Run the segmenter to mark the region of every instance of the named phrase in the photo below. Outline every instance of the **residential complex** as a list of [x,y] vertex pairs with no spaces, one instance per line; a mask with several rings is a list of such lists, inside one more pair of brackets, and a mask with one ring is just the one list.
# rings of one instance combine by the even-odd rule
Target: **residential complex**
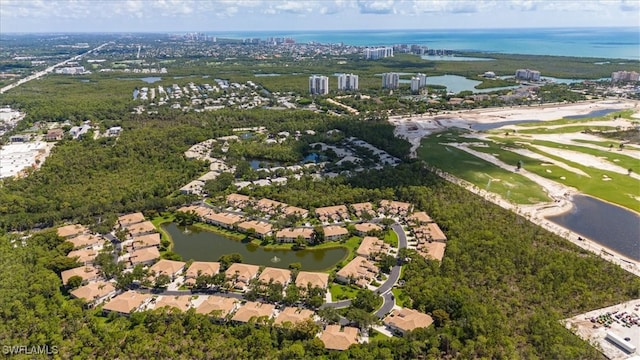
[[614,82],[637,81],[640,81],[640,73],[639,73],[635,71],[616,71],[618,72],[613,72],[611,75],[611,81]]
[[399,74],[397,73],[383,73],[382,76],[382,87],[386,89],[397,89],[399,85]]
[[422,88],[426,87],[427,83],[427,77],[425,74],[419,73],[415,75],[417,76],[412,77],[411,82],[411,91],[414,93],[418,93]]
[[375,48],[365,48],[363,54],[364,54],[364,58],[368,60],[374,60],[388,57],[392,57],[394,56],[394,52],[393,47],[379,47]]
[[309,93],[312,95],[325,95],[329,93],[329,77],[324,76],[313,75],[309,77]]
[[350,74],[340,74],[338,77],[338,90],[358,90],[358,75]]
[[515,78],[519,80],[538,81],[542,80],[541,79],[541,75],[539,71],[527,69],[517,69],[515,73]]

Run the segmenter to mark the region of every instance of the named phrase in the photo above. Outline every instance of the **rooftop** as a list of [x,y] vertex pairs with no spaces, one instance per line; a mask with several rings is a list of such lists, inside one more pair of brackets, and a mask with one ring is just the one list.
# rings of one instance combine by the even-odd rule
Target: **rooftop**
[[103,310],[109,311],[113,311],[118,312],[124,314],[128,314],[137,309],[144,303],[152,297],[148,294],[144,294],[133,291],[128,291],[124,293],[117,296],[110,301],[104,305]]
[[291,279],[291,271],[289,270],[276,268],[266,267],[262,272],[260,276],[259,275],[259,280],[264,283],[269,283],[271,280],[275,283],[279,283],[283,285],[287,284]]
[[219,296],[209,296],[196,308],[196,312],[200,314],[209,314],[213,311],[218,312],[220,317],[224,317],[233,311],[235,307],[238,302],[238,300],[234,298],[230,298]]
[[411,331],[417,328],[425,328],[429,326],[433,323],[432,317],[419,311],[406,308],[395,309],[383,320],[384,324],[394,327],[404,332]]
[[186,271],[186,277],[195,278],[200,275],[198,274],[211,276],[219,273],[220,267],[220,262],[202,262],[194,261]]
[[82,225],[80,224],[75,224],[71,225],[68,225],[57,228],[57,235],[63,238],[68,238],[79,235],[80,234],[87,233],[88,229]]
[[76,276],[80,276],[84,281],[96,278],[98,274],[97,270],[93,267],[89,266],[82,266],[64,271],[61,272],[62,283],[66,285],[71,277]]
[[157,276],[163,274],[167,275],[172,276],[182,270],[185,266],[185,262],[170,260],[162,259],[149,268],[149,272],[154,272]]
[[135,213],[133,213],[120,216],[118,219],[118,223],[122,226],[127,227],[130,225],[144,221],[145,219],[143,214],[139,212]]
[[261,317],[265,317],[270,318],[275,310],[275,305],[258,302],[248,302],[239,308],[231,320],[242,322],[249,322],[252,318],[256,319]]
[[306,309],[291,307],[287,307],[279,313],[274,322],[277,325],[284,324],[285,322],[289,322],[293,324],[303,321],[307,319],[312,319],[314,316],[314,312],[310,310]]
[[327,325],[327,326],[320,336],[320,339],[324,344],[327,349],[334,350],[345,350],[352,345],[357,343],[358,328],[352,327],[344,327],[342,330],[340,325]]
[[87,285],[83,286],[71,291],[71,295],[77,298],[83,299],[88,302],[90,302],[103,297],[116,290],[112,283],[104,281],[99,281],[97,282],[92,282]]
[[326,288],[328,286],[328,282],[329,274],[325,273],[300,271],[297,276],[295,284],[299,288],[306,288],[310,283],[312,287]]

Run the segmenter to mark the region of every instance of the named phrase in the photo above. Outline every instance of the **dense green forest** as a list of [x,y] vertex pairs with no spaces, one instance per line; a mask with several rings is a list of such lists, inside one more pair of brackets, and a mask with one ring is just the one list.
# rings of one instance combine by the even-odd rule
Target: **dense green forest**
[[[317,181],[304,177],[285,186],[262,187],[246,193],[270,198],[306,208],[391,198],[410,202],[429,213],[450,239],[442,265],[409,253],[403,276],[405,305],[433,314],[435,325],[398,338],[357,345],[344,352],[327,352],[309,328],[278,329],[268,326],[218,324],[199,314],[155,311],[135,314],[130,317],[102,316],[98,310],[84,310],[80,301],[71,299],[61,284],[59,272],[76,264],[65,258],[70,249],[51,230],[23,240],[18,234],[0,233],[0,337],[5,345],[57,345],[61,358],[150,358],[289,359],[312,358],[345,359],[458,359],[481,358],[504,359],[601,359],[603,355],[559,324],[559,319],[640,296],[640,279],[511,213],[433,175],[418,161],[376,171],[367,171],[355,177]],[[265,126],[272,132],[340,129],[347,136],[357,136],[401,158],[408,152],[408,142],[393,137],[393,127],[380,118],[334,117],[303,111],[280,112],[258,110],[254,111],[147,115],[122,117],[123,133],[119,138],[64,140],[57,145],[41,169],[22,179],[2,181],[0,196],[0,231],[19,230],[77,220],[107,230],[120,212],[147,210],[165,211],[193,200],[175,190],[207,170],[206,163],[185,159],[182,153],[192,145],[205,139],[231,134],[234,127]]]

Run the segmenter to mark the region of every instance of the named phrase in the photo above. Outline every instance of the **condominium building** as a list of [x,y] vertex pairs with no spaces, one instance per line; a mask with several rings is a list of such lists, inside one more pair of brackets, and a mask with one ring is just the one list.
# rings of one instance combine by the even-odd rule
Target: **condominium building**
[[412,76],[410,86],[412,94],[413,93],[418,93],[420,89],[420,79],[417,77],[413,77]]
[[358,90],[358,76],[353,74],[340,74],[338,77],[338,90]]
[[328,77],[324,76],[313,75],[309,77],[309,90],[310,94],[315,95],[324,95],[328,94],[329,90],[329,81]]
[[527,69],[518,69],[515,74],[515,78],[520,80],[539,81],[540,81],[540,77],[541,75],[539,71]]
[[374,60],[388,57],[392,57],[394,56],[392,47],[380,47],[376,48],[366,48],[364,51],[364,58],[370,60]]
[[399,74],[397,73],[383,73],[382,76],[382,87],[386,89],[394,89],[398,88],[399,80]]
[[611,82],[632,81],[639,81],[640,79],[640,73],[639,73],[635,71],[616,71],[618,72],[613,72],[611,76]]

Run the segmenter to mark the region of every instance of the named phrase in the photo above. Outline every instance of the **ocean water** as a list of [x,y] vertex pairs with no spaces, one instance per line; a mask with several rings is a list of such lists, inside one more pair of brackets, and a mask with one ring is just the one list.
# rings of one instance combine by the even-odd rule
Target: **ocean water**
[[256,32],[227,32],[209,33],[209,35],[225,38],[248,38],[289,37],[300,43],[306,43],[312,41],[323,43],[343,43],[347,45],[372,46],[403,44],[416,44],[435,49],[445,49],[449,50],[538,55],[548,55],[640,60],[640,27],[633,28],[560,28],[520,29],[438,30],[394,30],[302,31],[270,32],[266,31]]

